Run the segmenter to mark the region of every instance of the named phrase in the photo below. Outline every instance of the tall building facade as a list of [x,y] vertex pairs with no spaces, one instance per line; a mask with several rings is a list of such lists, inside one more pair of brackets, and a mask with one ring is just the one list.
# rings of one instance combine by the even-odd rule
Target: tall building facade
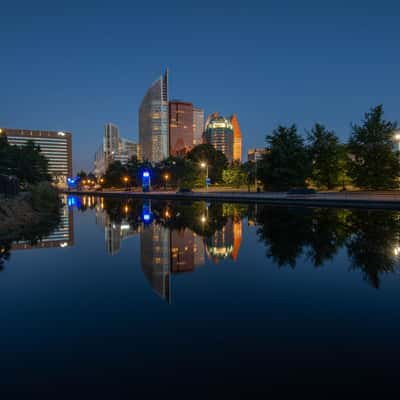
[[162,76],[151,85],[143,99],[139,111],[139,143],[141,151],[141,156],[142,160],[146,160],[152,162],[159,162],[169,156],[169,133],[168,86],[168,69]]
[[193,145],[196,146],[203,143],[204,123],[204,110],[199,108],[193,108]]
[[233,132],[233,160],[235,161],[242,162],[242,136],[237,116],[238,115],[234,114],[230,117],[231,124],[232,122]]
[[230,120],[224,117],[219,115],[218,113],[214,113],[207,119],[207,123],[205,128],[204,137],[204,142],[213,145],[216,150],[220,150],[226,157],[229,162],[233,162],[234,158],[234,133],[233,126]]
[[192,149],[194,142],[193,115],[193,104],[191,103],[174,100],[169,102],[169,150],[171,156],[182,156]]
[[111,162],[120,161],[122,164],[126,164],[133,156],[139,158],[138,144],[133,141],[123,138],[120,136],[118,127],[115,124],[107,123],[104,128],[103,144],[100,147],[95,154],[94,161],[94,175],[99,176],[104,175]]
[[66,184],[66,180],[68,176],[72,176],[72,134],[67,132],[45,131],[35,130],[0,128],[0,135],[6,136],[10,145],[24,146],[30,140],[40,147],[40,151],[48,159],[48,170],[55,183]]

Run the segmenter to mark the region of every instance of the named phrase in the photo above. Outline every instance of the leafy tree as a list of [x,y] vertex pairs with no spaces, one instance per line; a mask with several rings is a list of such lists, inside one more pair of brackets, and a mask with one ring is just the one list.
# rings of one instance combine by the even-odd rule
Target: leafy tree
[[232,163],[228,168],[223,171],[222,176],[223,181],[226,185],[230,186],[239,187],[247,182],[247,177],[245,171],[240,167],[242,166],[238,163]]
[[140,171],[140,163],[135,155],[128,162],[126,166],[128,176],[130,177],[131,183],[132,185],[136,186],[140,184],[140,179],[139,175]]
[[113,186],[116,187],[120,187],[124,185],[123,181],[123,177],[128,174],[127,173],[127,168],[119,161],[115,161],[109,165],[105,174],[104,179],[104,186],[109,187]]
[[245,175],[245,183],[246,183],[248,187],[248,191],[250,191],[250,186],[255,183],[256,175],[256,169],[257,167],[256,162],[251,161],[247,161],[241,165],[242,170]]
[[84,171],[82,170],[78,172],[77,175],[81,180],[86,180],[87,178],[87,173]]
[[0,143],[0,173],[8,175],[13,175],[17,176],[23,185],[30,184],[34,184],[43,181],[50,181],[50,176],[48,172],[48,162],[45,156],[41,154],[39,146],[35,145],[33,141],[28,141],[24,146],[17,146],[9,145],[6,138],[1,138]]
[[[178,157],[169,157],[169,158],[161,162],[158,166],[160,176],[163,183],[167,183],[175,187],[186,187],[190,188],[194,187],[198,177],[200,168],[191,160]],[[168,176],[167,181],[164,177]]]
[[314,183],[319,187],[324,187],[328,189],[332,189],[339,185],[340,162],[341,150],[338,138],[334,132],[328,130],[322,125],[317,123],[312,129],[308,136],[310,154],[312,161],[312,170],[311,177]]
[[311,164],[309,154],[302,138],[297,132],[296,125],[289,126],[291,127],[280,126],[273,131],[271,135],[267,135],[266,139],[269,150],[259,163],[259,178],[263,183],[265,188],[276,190],[287,190],[291,188],[303,187],[307,186],[306,180],[310,176],[311,168]]
[[349,175],[352,179],[354,184],[360,188],[376,190],[383,189],[390,189],[398,187],[398,179],[400,172],[400,164],[398,152],[394,151],[393,142],[393,135],[396,128],[396,123],[383,120],[383,106],[379,105],[366,113],[361,125],[353,125],[348,147],[350,155],[349,160]]
[[187,158],[192,161],[196,164],[200,165],[202,162],[206,162],[209,168],[209,176],[211,179],[211,183],[222,182],[222,174],[223,170],[227,168],[228,162],[226,156],[220,151],[215,149],[212,145],[208,144],[201,144],[196,146],[188,153]]

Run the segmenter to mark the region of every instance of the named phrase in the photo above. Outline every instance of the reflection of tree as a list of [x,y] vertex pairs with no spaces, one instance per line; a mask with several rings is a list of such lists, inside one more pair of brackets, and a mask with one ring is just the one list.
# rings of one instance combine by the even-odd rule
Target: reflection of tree
[[264,241],[267,247],[267,256],[271,258],[280,266],[288,265],[295,268],[297,260],[301,255],[306,254],[312,262],[314,266],[321,266],[325,261],[333,258],[337,251],[343,244],[346,236],[346,232],[343,217],[344,210],[340,211],[335,209],[319,209],[276,207],[259,207],[257,215],[257,222],[260,226],[257,233],[261,241]]
[[396,265],[396,260],[394,254],[394,250],[398,245],[400,230],[400,226],[399,213],[391,211],[362,211],[358,210],[353,212],[348,216],[348,221],[351,232],[346,243],[347,250],[352,264],[352,268],[361,270],[365,280],[369,282],[374,288],[379,288],[380,284],[380,275],[385,272],[393,272]]
[[308,248],[307,255],[315,267],[322,266],[325,261],[333,259],[339,248],[343,246],[347,235],[345,218],[349,211],[334,209],[324,208],[326,209],[317,209],[313,210],[313,213],[308,240]]

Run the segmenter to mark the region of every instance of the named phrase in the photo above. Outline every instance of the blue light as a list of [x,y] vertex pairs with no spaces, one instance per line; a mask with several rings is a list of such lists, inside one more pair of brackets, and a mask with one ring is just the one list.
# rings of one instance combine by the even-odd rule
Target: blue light
[[143,216],[143,220],[147,222],[150,221],[151,217],[149,214],[144,214]]
[[144,173],[143,171],[143,177],[149,177],[150,176],[149,172],[145,171]]

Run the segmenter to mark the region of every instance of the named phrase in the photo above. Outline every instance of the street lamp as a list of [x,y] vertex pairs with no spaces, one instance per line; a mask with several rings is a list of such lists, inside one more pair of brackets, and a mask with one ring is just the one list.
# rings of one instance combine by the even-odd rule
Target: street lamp
[[398,147],[398,151],[400,151],[400,131],[396,131],[394,135],[394,139],[397,143]]
[[165,175],[164,173],[165,186],[165,190],[167,187],[167,183],[169,179],[169,175],[167,172]]
[[128,186],[129,177],[125,176],[123,179],[123,180],[125,183],[126,188],[127,190]]
[[201,162],[200,166],[202,167],[200,168],[205,168],[206,170],[206,191],[208,191],[208,178],[209,180],[208,173],[208,164],[205,162]]

